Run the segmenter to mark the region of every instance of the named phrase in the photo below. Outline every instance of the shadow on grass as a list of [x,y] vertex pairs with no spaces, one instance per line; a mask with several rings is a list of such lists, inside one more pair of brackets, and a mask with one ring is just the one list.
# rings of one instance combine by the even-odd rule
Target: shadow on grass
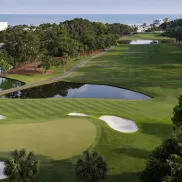
[[122,154],[133,157],[137,158],[146,159],[147,159],[149,155],[151,152],[144,149],[134,148],[117,148],[119,149],[115,149],[115,153],[116,152],[122,155]]
[[74,173],[74,168],[75,168],[74,164],[72,160],[51,160],[53,161],[46,162],[42,162],[41,165],[40,172],[38,176],[37,176],[35,181],[38,182],[56,182],[60,181],[67,182],[75,182],[77,181]]
[[137,175],[139,174],[136,172],[125,172],[123,173],[122,173],[114,175],[109,175],[105,181],[106,182],[140,182],[140,181]]
[[142,126],[142,133],[155,136],[160,137],[162,139],[169,136],[174,132],[173,127],[173,125],[162,123],[143,123]]
[[[74,159],[66,160],[52,160],[51,158],[39,155],[37,155],[38,158],[40,162],[40,171],[37,177],[32,181],[37,182],[79,182],[79,180],[77,180],[74,172],[75,166],[75,162],[77,158],[78,157],[74,157]],[[113,181],[120,182],[120,181],[127,182],[138,182],[137,172],[124,172],[124,173],[113,175],[108,175],[106,180],[104,181],[109,182],[115,182]],[[0,153],[0,159],[1,161],[5,161],[10,154],[9,152],[7,153],[3,152],[5,153]],[[5,179],[1,181],[4,182],[10,182],[10,180],[9,179]],[[13,180],[12,182],[16,182],[18,181]]]
[[[75,162],[78,157],[78,156],[71,159],[65,160],[52,160],[51,158],[44,156],[41,155],[37,155],[38,158],[40,162],[40,171],[38,175],[33,182],[79,182],[79,180],[77,180],[74,172],[75,166]],[[121,182],[119,181],[128,182],[139,182],[139,180],[137,176],[138,173],[136,172],[124,172],[119,174],[113,175],[108,175],[106,180],[104,181],[107,182]],[[7,159],[9,157],[10,153],[2,152],[4,153],[0,153],[0,160],[3,161]],[[10,182],[10,180],[6,179],[5,179],[1,181],[4,182]],[[127,152],[127,149],[121,151],[122,153]],[[142,156],[146,155],[146,152],[143,152]],[[133,151],[136,149],[128,149],[129,150]],[[13,180],[12,182],[18,182],[14,180]],[[141,152],[142,151],[138,151],[137,153]],[[121,152],[119,150],[118,148],[118,152]]]
[[[36,182],[57,182],[61,181],[66,182],[77,182],[74,172],[75,165],[74,164],[75,159],[65,160],[54,160],[49,157],[44,156],[40,155],[36,155],[40,163],[40,171],[38,175],[33,181]],[[4,161],[8,159],[10,155],[10,152],[3,152],[1,153],[0,154],[0,161]],[[3,180],[3,182],[10,182],[10,180],[6,179]],[[11,181],[14,182],[18,182],[15,180]]]

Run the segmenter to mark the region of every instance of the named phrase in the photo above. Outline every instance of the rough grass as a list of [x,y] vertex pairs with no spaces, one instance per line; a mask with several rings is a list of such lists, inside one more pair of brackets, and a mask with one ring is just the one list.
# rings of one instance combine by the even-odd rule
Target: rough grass
[[[24,125],[25,123],[34,125],[38,124],[42,125],[47,121],[55,121],[59,126],[58,120],[66,114],[70,112],[80,112],[90,114],[93,116],[88,120],[94,123],[99,133],[94,144],[95,148],[107,161],[109,168],[109,174],[106,182],[120,181],[133,182],[138,182],[137,173],[143,170],[145,166],[147,157],[153,149],[161,143],[161,139],[171,134],[173,130],[171,122],[172,110],[177,101],[177,97],[182,93],[182,62],[181,57],[182,53],[181,46],[166,44],[158,45],[122,45],[103,56],[92,60],[83,67],[77,70],[66,79],[70,81],[97,83],[105,83],[141,91],[149,94],[155,97],[154,99],[145,101],[135,101],[95,99],[50,99],[20,100],[0,99],[0,114],[7,115],[8,119],[1,122],[1,127],[16,124]],[[41,163],[41,170],[39,175],[35,181],[40,182],[55,182],[59,181],[70,182],[76,182],[74,171],[74,165],[77,157],[61,160],[55,160],[51,159],[46,156],[39,156]],[[132,134],[124,134],[113,130],[104,122],[97,119],[103,115],[115,115],[134,120],[139,127],[139,131]],[[0,151],[0,156],[3,160],[7,151]],[[3,134],[11,137],[16,134],[8,132]],[[55,153],[62,153],[63,148]],[[53,155],[54,152],[50,152],[49,156]],[[71,122],[75,119],[70,118]],[[1,143],[5,142],[4,139]]]

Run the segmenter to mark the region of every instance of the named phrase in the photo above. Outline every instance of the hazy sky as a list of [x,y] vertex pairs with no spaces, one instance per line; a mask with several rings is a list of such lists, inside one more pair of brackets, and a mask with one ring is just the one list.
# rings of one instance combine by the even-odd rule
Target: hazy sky
[[182,14],[182,0],[89,0],[91,1],[85,0],[0,0],[0,14],[50,14],[106,14],[132,14],[130,13],[137,14]]

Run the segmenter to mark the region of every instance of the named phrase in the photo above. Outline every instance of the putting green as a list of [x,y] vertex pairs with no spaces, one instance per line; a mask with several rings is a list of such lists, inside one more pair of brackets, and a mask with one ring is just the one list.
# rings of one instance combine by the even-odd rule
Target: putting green
[[35,152],[36,154],[54,159],[59,159],[68,158],[79,154],[91,146],[95,139],[97,133],[96,128],[94,124],[88,120],[84,118],[63,118],[58,121],[54,121],[42,123],[18,124],[4,124],[0,125],[0,152],[7,152],[23,147],[27,149]]

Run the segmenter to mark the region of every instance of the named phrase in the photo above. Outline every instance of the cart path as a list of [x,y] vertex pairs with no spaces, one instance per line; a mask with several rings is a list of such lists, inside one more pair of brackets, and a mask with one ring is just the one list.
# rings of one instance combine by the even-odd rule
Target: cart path
[[30,84],[26,84],[22,86],[18,87],[5,90],[1,91],[0,92],[0,96],[5,94],[14,92],[30,88],[42,85],[47,84],[58,81],[61,79],[66,77],[72,73],[77,69],[83,66],[89,61],[101,56],[112,50],[114,47],[113,45],[112,47],[96,55],[92,56],[89,58],[82,62],[77,65],[76,65],[67,72],[60,76],[49,79],[43,81],[35,82]]

